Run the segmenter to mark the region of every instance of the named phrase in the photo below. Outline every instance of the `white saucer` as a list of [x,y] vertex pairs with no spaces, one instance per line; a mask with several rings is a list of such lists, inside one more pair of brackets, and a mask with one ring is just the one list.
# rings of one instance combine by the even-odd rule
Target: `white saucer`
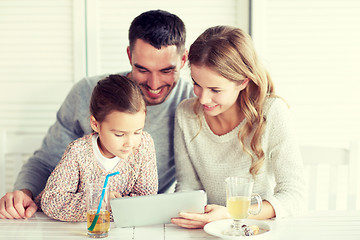
[[209,234],[215,236],[219,237],[226,240],[250,238],[253,239],[265,239],[265,238],[271,230],[271,226],[267,223],[263,221],[248,219],[244,219],[244,224],[249,225],[247,226],[253,225],[257,225],[260,229],[258,234],[257,235],[249,236],[228,236],[223,234],[224,229],[228,228],[232,223],[233,219],[223,219],[225,220],[220,220],[209,223],[204,226],[204,231]]

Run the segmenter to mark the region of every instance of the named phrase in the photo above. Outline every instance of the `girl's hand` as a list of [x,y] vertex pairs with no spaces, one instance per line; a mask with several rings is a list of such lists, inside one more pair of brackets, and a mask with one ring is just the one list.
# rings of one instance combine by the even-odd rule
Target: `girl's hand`
[[226,207],[225,207],[218,205],[206,205],[205,208],[204,213],[185,213],[183,212],[179,213],[179,217],[177,218],[172,218],[171,221],[172,223],[185,228],[202,228],[208,223],[217,220],[230,218],[227,211]]
[[110,195],[109,193],[110,197],[110,199],[116,198],[120,198],[123,196],[119,193],[114,191],[110,191]]

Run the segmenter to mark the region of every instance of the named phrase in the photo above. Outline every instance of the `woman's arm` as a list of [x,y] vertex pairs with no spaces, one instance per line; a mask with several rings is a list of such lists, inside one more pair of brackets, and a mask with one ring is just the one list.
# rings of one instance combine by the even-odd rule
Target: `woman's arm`
[[[271,204],[268,201],[264,200],[262,202],[262,208],[259,214],[257,215],[249,215],[248,218],[251,219],[256,219],[260,220],[269,219],[275,217],[275,211]],[[257,206],[258,205],[254,205],[250,207],[252,208],[256,208]]]
[[265,198],[271,205],[274,208],[276,217],[281,218],[299,214],[304,210],[305,196],[305,182],[303,162],[302,161],[299,148],[292,123],[290,112],[286,104],[281,99],[276,99],[269,109],[267,115],[267,130],[265,138],[267,138],[268,144],[267,148],[269,162],[267,171],[272,172],[275,178],[275,183],[274,194]]
[[177,182],[176,187],[176,191],[189,190],[203,190],[202,185],[195,170],[188,152],[187,146],[187,142],[192,140],[187,138],[184,133],[186,130],[184,125],[182,124],[186,121],[190,121],[185,117],[186,111],[186,107],[190,104],[185,105],[183,101],[178,107],[175,114],[174,135],[174,152],[176,171],[176,178]]
[[[205,206],[204,213],[189,213],[183,212],[179,213],[179,217],[171,220],[172,223],[185,228],[202,228],[208,223],[218,220],[231,218],[228,212],[226,207],[218,205],[212,204],[214,205],[209,205]],[[262,203],[262,209],[259,215],[249,215],[248,219],[256,219],[260,220],[267,219],[275,217],[275,213],[274,209],[269,202],[268,203],[265,199]],[[253,207],[256,208],[255,204]]]

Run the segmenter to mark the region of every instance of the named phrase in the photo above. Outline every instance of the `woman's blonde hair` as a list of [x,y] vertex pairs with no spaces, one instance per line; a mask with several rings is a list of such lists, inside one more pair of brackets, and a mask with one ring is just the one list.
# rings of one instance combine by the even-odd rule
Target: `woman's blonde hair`
[[[261,146],[261,137],[265,129],[266,123],[263,111],[264,104],[267,98],[275,96],[273,83],[267,71],[258,59],[250,36],[245,32],[239,28],[228,26],[216,26],[208,29],[197,38],[195,42],[191,45],[189,52],[189,65],[205,66],[211,69],[230,81],[242,81],[248,77],[249,81],[245,89],[241,91],[238,97],[237,102],[246,119],[246,123],[241,128],[238,134],[243,150],[251,156],[252,164],[249,171],[254,177],[264,163],[264,152]],[[250,150],[245,143],[245,138],[253,132],[253,136],[250,142]],[[200,104],[198,100],[194,107],[195,114],[199,116],[199,108]]]

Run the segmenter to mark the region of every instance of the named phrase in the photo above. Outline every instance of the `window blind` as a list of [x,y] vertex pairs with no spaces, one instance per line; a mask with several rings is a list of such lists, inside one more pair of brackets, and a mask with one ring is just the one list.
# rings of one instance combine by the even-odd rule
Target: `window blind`
[[[95,74],[100,73],[114,73],[126,70],[130,70],[130,65],[127,57],[126,50],[128,43],[128,30],[132,20],[141,13],[149,10],[160,9],[168,11],[177,15],[184,21],[187,31],[186,47],[189,48],[190,44],[207,28],[213,26],[222,24],[233,25],[240,25],[247,21],[248,15],[248,10],[246,7],[246,1],[242,0],[219,1],[215,0],[200,0],[194,1],[190,0],[178,1],[156,0],[150,1],[137,1],[125,0],[121,1],[111,0],[103,0],[97,2],[98,8],[95,18],[98,18],[98,25],[92,26],[93,31],[98,31],[98,35],[91,35],[97,38],[97,46],[89,46],[89,50],[94,52],[93,55],[99,57],[96,59],[89,59],[95,69],[89,69],[89,73]],[[183,71],[183,75],[188,74],[188,71]]]
[[0,126],[8,128],[21,128],[32,127],[36,128],[47,127],[53,123],[56,111],[72,84],[73,78],[73,48],[72,1],[39,0],[35,1],[13,0],[1,0],[0,5],[0,82],[1,86],[0,103]]
[[13,191],[13,184],[22,164],[41,144],[42,139],[49,126],[54,122],[55,114],[73,83],[74,70],[73,39],[73,19],[74,15],[73,8],[73,0],[58,1],[54,0],[36,0],[32,1],[20,0],[0,0],[0,123],[0,140],[1,144],[0,151],[0,190],[1,196],[7,191]]
[[285,98],[290,105],[299,139],[301,143],[331,144],[335,145],[346,144],[351,140],[360,138],[360,98],[359,94],[360,86],[360,33],[357,29],[360,24],[360,2],[349,0],[294,0],[290,1],[284,0],[261,0],[252,2],[252,33],[255,44],[267,66],[274,80],[277,93]]
[[[187,47],[193,42],[198,35],[208,27],[220,24],[240,25],[247,27],[248,21],[248,0],[232,0],[224,1],[206,0],[192,1],[188,0],[180,1],[156,0],[152,1],[144,0],[135,1],[123,0],[119,1],[107,0],[0,0],[0,142],[5,143],[0,145],[0,193],[11,190],[14,179],[8,176],[15,177],[22,162],[27,160],[29,155],[39,147],[44,134],[54,122],[56,113],[73,84],[84,76],[130,70],[126,52],[128,29],[132,20],[143,11],[154,9],[163,9],[176,14],[184,21],[187,27]],[[15,142],[15,147],[10,149],[8,144]]]

